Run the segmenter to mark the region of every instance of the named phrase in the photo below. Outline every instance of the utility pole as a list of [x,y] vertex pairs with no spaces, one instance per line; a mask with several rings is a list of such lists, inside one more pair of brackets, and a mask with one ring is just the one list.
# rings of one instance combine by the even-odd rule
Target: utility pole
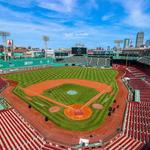
[[7,54],[6,46],[7,48],[6,41],[8,36],[10,36],[10,33],[8,32],[0,31],[0,35],[2,38],[3,45],[4,49],[4,59],[6,62],[6,52]]

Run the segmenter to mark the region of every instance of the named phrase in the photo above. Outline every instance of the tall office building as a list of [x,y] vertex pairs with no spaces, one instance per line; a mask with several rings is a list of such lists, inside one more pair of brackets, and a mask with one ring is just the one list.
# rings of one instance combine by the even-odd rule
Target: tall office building
[[150,40],[147,40],[145,44],[147,47],[150,47]]
[[124,39],[124,48],[129,48],[130,46],[130,39],[126,39],[128,38]]
[[138,32],[136,38],[136,48],[138,48],[142,46],[144,41],[144,32]]

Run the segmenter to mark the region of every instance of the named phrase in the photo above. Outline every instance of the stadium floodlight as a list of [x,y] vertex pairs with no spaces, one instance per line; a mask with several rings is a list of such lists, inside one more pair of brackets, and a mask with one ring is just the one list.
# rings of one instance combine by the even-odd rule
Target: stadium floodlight
[[45,51],[48,47],[48,45],[49,37],[45,35],[43,36],[43,40],[45,44]]
[[123,42],[123,40],[116,40],[113,42],[117,45],[116,46],[118,50],[120,48],[120,44],[124,43]]
[[7,36],[10,36],[10,33],[8,32],[0,31],[0,36],[2,37],[3,45],[4,46],[6,46],[6,42]]
[[1,31],[0,30],[0,35],[2,38],[4,50],[4,58],[6,61],[6,41],[8,36],[10,36],[10,33],[9,32]]

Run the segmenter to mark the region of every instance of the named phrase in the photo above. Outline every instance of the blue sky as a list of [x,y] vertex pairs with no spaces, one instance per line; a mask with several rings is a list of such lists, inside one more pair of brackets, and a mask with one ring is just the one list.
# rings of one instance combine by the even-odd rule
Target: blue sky
[[7,31],[11,32],[11,36],[8,38],[14,40],[14,44],[18,46],[22,46],[43,47],[44,45],[42,39],[42,35],[47,35],[50,37],[49,46],[50,48],[68,47],[68,48],[75,45],[75,43],[84,43],[87,47],[92,48],[100,46],[105,47],[109,46],[114,46],[113,40],[120,39],[129,38],[133,40],[133,45],[135,42],[135,38],[138,31],[145,31],[145,40],[150,39],[150,0],[84,0],[0,0],[0,31]]

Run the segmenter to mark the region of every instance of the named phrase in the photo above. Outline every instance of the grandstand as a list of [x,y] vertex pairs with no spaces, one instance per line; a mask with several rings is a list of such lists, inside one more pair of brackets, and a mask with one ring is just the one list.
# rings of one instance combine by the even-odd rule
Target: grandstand
[[62,145],[60,145],[46,141],[46,139],[33,127],[27,121],[19,112],[10,106],[10,105],[5,98],[1,97],[0,98],[0,127],[1,131],[0,138],[0,149],[3,150],[7,150],[12,149],[17,150],[21,149],[28,150],[33,150],[31,149],[37,150],[41,149],[42,150],[50,150],[54,149],[61,150],[66,149],[69,147]]
[[75,65],[73,66],[80,65],[87,65],[88,63],[87,57],[85,56],[74,56],[66,58],[61,61],[58,62],[61,63],[66,63],[64,64],[70,66]]
[[26,122],[15,110],[11,108],[12,109],[10,109],[0,112],[1,120],[1,130],[2,138],[1,136],[2,142],[2,147],[6,149],[19,149],[23,148],[30,149],[41,149],[44,143],[44,139]]
[[140,71],[138,72],[136,68],[130,67],[126,69],[126,73],[125,77],[129,77],[130,79],[128,85],[130,87],[134,90],[137,89],[141,92],[140,99],[142,101],[138,102],[128,101],[126,110],[125,117],[123,125],[122,134],[118,135],[110,144],[106,146],[106,149],[110,150],[117,149],[124,149],[139,150],[144,144],[149,143],[150,139],[149,138],[150,131],[149,122],[149,116],[150,110],[149,112],[150,104],[150,95],[149,93],[150,89],[150,85],[147,84],[141,77],[146,76],[148,76],[147,75]]
[[97,67],[110,67],[110,60],[111,62],[110,58],[96,57],[80,56],[72,56],[67,58],[66,58],[60,61],[59,62],[59,63],[63,63],[67,66],[82,66]]
[[110,58],[106,58],[98,57],[99,58],[95,57],[89,57],[88,60],[88,64],[89,66],[102,67],[110,67]]
[[145,51],[143,55],[143,56],[138,59],[138,62],[149,65],[150,67],[150,51],[148,50],[149,51]]
[[150,65],[150,56],[146,56],[139,58],[138,61],[144,64]]

